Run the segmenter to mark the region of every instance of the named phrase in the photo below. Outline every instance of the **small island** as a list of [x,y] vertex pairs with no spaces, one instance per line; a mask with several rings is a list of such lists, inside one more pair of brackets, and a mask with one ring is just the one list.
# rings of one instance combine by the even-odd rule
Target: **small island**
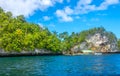
[[0,0],[0,76],[120,76],[120,0]]
[[120,47],[120,40],[111,32],[107,31],[102,27],[93,28],[88,30],[82,31],[77,33],[73,32],[71,33],[73,34],[69,35],[68,32],[59,33],[59,34],[55,31],[51,32],[46,28],[41,26],[37,24],[27,22],[23,16],[22,15],[15,17],[13,17],[11,12],[4,12],[4,11],[1,7],[0,10],[0,56],[16,56],[41,55],[74,55],[83,54],[85,50],[92,50],[93,52],[110,53],[119,53]]

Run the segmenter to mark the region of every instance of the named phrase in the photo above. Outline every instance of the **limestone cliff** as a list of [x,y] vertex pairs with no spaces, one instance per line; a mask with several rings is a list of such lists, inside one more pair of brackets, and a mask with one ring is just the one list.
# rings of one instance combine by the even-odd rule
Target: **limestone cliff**
[[78,44],[73,47],[72,47],[70,51],[73,53],[78,53],[83,51],[81,50],[93,50],[95,52],[117,52],[117,39],[112,33],[104,32],[106,33],[97,32],[94,34],[90,34],[87,36],[86,37],[84,42],[83,40],[83,42]]

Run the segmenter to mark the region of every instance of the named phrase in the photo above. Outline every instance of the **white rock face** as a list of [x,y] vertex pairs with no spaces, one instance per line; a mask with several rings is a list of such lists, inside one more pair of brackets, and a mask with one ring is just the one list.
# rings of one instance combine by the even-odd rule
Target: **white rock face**
[[108,42],[108,38],[106,36],[102,36],[100,33],[96,33],[96,34],[92,36],[85,40],[89,43],[93,43],[95,47],[96,46],[97,47],[101,45],[102,44],[104,44]]
[[110,40],[106,35],[99,34],[101,33],[98,33],[94,34],[94,35],[87,38],[86,40],[88,44],[91,43],[94,45],[91,47],[95,47],[98,48],[94,51],[105,52],[115,52],[117,48],[117,40],[113,40],[111,43]]
[[77,45],[72,48],[71,49],[72,52],[80,52],[78,51],[82,50],[90,49],[96,52],[116,52],[117,50],[117,40],[113,39],[115,40],[110,41],[110,38],[105,35],[106,34],[97,33],[96,34],[88,36],[86,39],[86,41],[81,43],[82,44]]

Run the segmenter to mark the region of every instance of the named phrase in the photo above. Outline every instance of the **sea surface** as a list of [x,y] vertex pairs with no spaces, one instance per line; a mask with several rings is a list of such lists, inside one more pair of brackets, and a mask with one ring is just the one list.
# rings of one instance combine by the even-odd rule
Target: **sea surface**
[[64,55],[56,56],[35,56],[11,57],[1,57],[0,60],[0,76],[120,76],[120,54],[108,54],[104,55],[98,55],[100,56],[93,55],[89,55],[71,56],[62,56]]

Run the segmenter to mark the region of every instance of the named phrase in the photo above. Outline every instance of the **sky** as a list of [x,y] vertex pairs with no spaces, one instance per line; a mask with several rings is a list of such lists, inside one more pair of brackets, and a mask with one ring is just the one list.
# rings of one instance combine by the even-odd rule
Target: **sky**
[[25,19],[29,22],[38,24],[43,27],[47,27],[50,31],[57,31],[58,33],[65,32],[65,31],[70,33],[73,32],[78,32],[92,28],[97,27],[104,27],[107,31],[111,31],[112,32],[119,38],[120,38],[120,0],[0,0],[0,7],[2,7],[6,12],[8,11],[12,12],[13,16],[15,17],[20,15],[24,15]]

